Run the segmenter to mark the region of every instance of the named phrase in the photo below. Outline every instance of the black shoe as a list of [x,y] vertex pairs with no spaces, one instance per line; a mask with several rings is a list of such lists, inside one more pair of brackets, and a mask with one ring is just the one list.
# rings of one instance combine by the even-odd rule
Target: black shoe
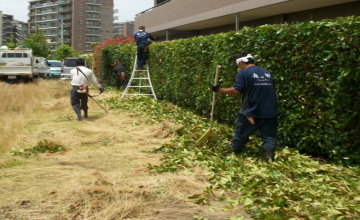
[[275,154],[275,150],[273,149],[265,149],[264,152],[264,157],[266,161],[274,161]]

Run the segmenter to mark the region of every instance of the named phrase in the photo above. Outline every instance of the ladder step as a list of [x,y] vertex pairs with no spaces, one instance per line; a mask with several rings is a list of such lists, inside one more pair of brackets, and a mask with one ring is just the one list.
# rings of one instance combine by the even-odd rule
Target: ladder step
[[[155,100],[157,100],[152,84],[150,78],[149,68],[145,69],[139,70],[136,69],[136,64],[138,60],[136,55],[135,57],[134,64],[134,65],[132,73],[130,79],[126,88],[121,97],[128,96],[153,96]],[[138,92],[142,92],[140,88],[150,88],[152,94],[127,94],[129,88],[139,88],[139,90]],[[142,80],[146,80],[149,82],[147,83],[142,83],[141,79]],[[140,85],[131,85],[132,83],[138,84]],[[133,80],[141,80],[139,81],[133,82]],[[148,89],[146,89],[146,92],[148,92]],[[144,86],[140,86],[143,84],[144,84]]]

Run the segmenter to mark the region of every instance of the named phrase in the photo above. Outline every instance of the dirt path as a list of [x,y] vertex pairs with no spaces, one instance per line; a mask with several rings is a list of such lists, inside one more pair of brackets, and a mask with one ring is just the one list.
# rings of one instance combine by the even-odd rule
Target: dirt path
[[[112,110],[107,113],[93,101],[89,99],[89,118],[81,122],[76,121],[76,116],[69,103],[68,92],[63,92],[41,102],[41,110],[35,112],[28,118],[18,142],[21,148],[27,148],[45,140],[66,147],[66,152],[59,152],[52,154],[38,154],[33,157],[26,158],[19,156],[10,156],[7,152],[1,156],[0,171],[0,219],[62,220],[69,219],[137,219],[141,220],[194,219],[195,215],[217,220],[226,219],[237,211],[225,213],[216,207],[212,207],[215,211],[209,211],[209,207],[200,206],[188,200],[189,196],[202,192],[207,184],[204,172],[199,169],[195,169],[175,174],[157,174],[149,172],[147,168],[149,163],[153,165],[160,164],[161,154],[150,153],[151,150],[171,141],[173,132],[180,126],[167,122],[149,125],[146,120],[131,112],[122,110]],[[99,100],[121,95],[115,92],[109,91],[94,99]],[[69,89],[63,84],[49,85],[56,86],[65,91]]]

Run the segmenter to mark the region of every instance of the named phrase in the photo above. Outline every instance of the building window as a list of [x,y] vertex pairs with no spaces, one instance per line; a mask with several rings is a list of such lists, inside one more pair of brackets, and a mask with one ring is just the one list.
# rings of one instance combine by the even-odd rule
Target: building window
[[81,32],[84,30],[81,28],[79,28],[78,31]]
[[77,15],[82,16],[83,16],[83,13],[80,13]]
[[83,21],[81,19],[79,22],[78,20],[78,24],[83,24]]
[[79,48],[83,48],[81,47],[84,45],[80,44],[78,46]]
[[79,8],[83,8],[83,5],[79,5]]
[[84,37],[80,36],[78,38],[79,40],[83,40],[81,39]]

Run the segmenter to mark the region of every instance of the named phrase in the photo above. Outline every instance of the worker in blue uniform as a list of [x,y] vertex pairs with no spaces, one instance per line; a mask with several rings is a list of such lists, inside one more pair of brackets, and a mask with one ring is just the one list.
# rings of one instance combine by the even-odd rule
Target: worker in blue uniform
[[143,70],[148,58],[149,52],[148,47],[149,43],[148,39],[155,41],[155,39],[152,35],[145,31],[145,26],[140,26],[137,33],[135,33],[134,38],[137,45],[137,69],[139,70]]
[[237,154],[242,153],[246,143],[249,141],[249,136],[256,130],[259,128],[262,140],[262,146],[265,158],[266,161],[274,160],[276,146],[277,124],[277,100],[275,91],[274,78],[272,74],[266,70],[255,65],[254,59],[252,55],[247,53],[240,53],[236,58],[236,63],[241,70],[237,74],[232,88],[220,88],[220,85],[212,85],[212,91],[221,93],[222,94],[232,94],[230,95],[242,94],[242,107],[238,114],[236,121],[236,125],[232,142],[233,153]]

